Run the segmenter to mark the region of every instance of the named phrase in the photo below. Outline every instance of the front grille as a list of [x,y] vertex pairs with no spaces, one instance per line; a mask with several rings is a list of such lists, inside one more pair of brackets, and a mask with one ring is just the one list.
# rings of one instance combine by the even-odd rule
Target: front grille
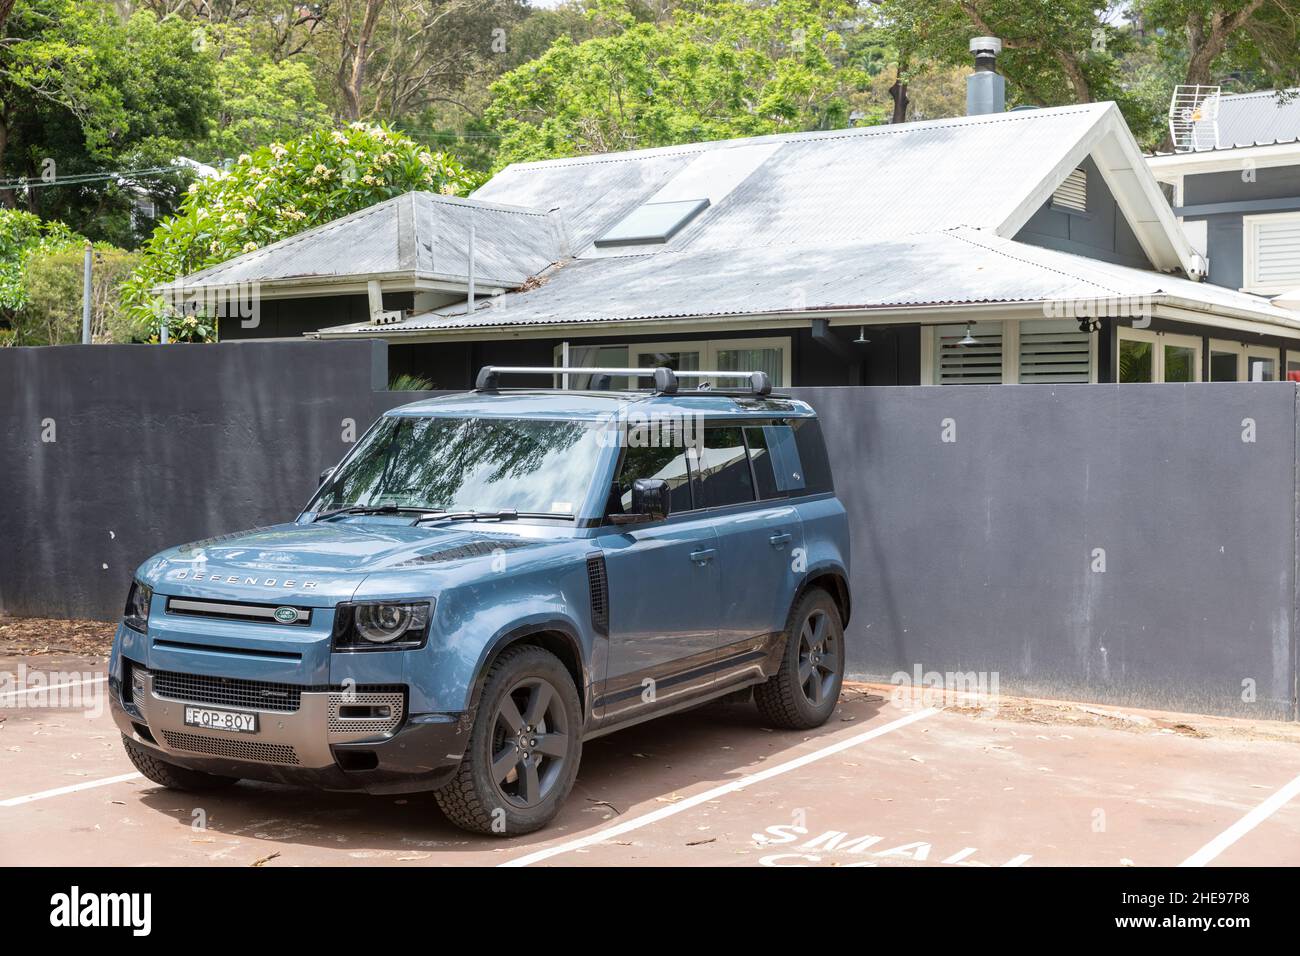
[[195,734],[164,731],[163,735],[169,747],[174,749],[203,755],[224,757],[232,759],[291,765],[299,765],[298,755],[292,746],[229,738],[203,736]]
[[[312,608],[292,605],[256,603],[178,597],[167,597],[166,614],[241,621],[282,626],[309,627],[312,619]],[[283,621],[276,615],[281,612],[292,612],[297,616]]]
[[302,686],[288,684],[169,672],[153,672],[153,691],[156,696],[184,702],[204,703],[286,713],[298,711]]
[[[405,695],[399,691],[386,693],[346,692],[336,692],[329,695],[327,729],[330,735],[351,735],[364,733],[369,735],[380,736],[390,733],[400,725],[404,716]],[[387,717],[358,717],[346,716],[350,707],[388,707]]]

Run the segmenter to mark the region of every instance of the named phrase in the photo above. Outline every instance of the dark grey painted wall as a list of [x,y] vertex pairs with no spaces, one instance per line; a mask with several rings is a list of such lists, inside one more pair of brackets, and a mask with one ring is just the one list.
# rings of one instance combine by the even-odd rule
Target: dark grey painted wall
[[[5,451],[0,483],[0,613],[29,616],[115,618],[135,567],[160,548],[218,533],[292,519],[310,497],[321,469],[336,462],[350,446],[343,439],[346,418],[354,421],[358,437],[384,409],[421,397],[419,393],[386,393],[386,366],[383,343],[264,342],[213,346],[76,346],[0,349],[0,442]],[[55,441],[41,441],[52,420]]]
[[[822,414],[839,490],[853,520],[855,613],[848,633],[853,672],[885,676],[899,670],[997,671],[1001,690],[1267,717],[1294,716],[1297,386],[1268,384],[795,389]],[[345,453],[344,419],[354,419],[358,436],[381,411],[419,396],[375,390],[388,380],[384,344],[288,342],[167,347],[106,346],[0,350],[0,438],[6,450],[0,485],[0,614],[115,618],[132,572],[148,555],[170,544],[293,518],[314,488],[316,473]],[[1106,572],[1091,571],[1094,548],[1106,549]],[[1257,703],[1240,699],[1245,679],[1256,682]],[[1256,442],[1241,442],[1245,418],[1255,421]],[[955,420],[956,442],[940,440],[946,418]],[[55,442],[41,441],[46,419],[54,421]]]
[[1152,268],[1136,237],[1090,156],[1081,165],[1087,176],[1087,213],[1080,213],[1061,209],[1048,202],[1041,207],[1015,237],[1019,241],[1061,251],[1069,252],[1144,269]]
[[[854,517],[853,564],[855,610],[848,637],[855,669],[879,676],[914,670],[999,672],[1001,689],[1051,696],[1273,718],[1294,716],[1296,386],[1276,384],[1005,386],[799,390],[819,410],[827,430],[838,493]],[[1255,421],[1256,442],[1242,442],[1243,419]],[[1243,680],[1254,680],[1257,702],[1242,701]],[[955,422],[956,442],[941,441],[944,419]],[[1105,572],[1093,572],[1093,550],[1105,550]]]

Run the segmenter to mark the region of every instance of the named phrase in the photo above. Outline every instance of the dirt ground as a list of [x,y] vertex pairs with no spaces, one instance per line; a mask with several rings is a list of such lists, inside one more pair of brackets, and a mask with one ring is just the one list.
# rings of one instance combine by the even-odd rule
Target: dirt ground
[[1300,732],[1291,725],[1007,697],[994,702],[903,700],[892,686],[851,684],[828,725],[806,734],[764,728],[751,704],[716,705],[651,722],[586,743],[576,788],[552,828],[510,839],[473,837],[450,826],[427,793],[390,798],[319,792],[246,781],[227,791],[198,795],[163,790],[133,772],[104,702],[105,625],[81,625],[63,632],[46,621],[0,623],[0,674],[39,670],[67,686],[57,701],[0,692],[0,864],[296,866],[328,864],[408,866],[483,865],[995,866],[1300,865]]
[[103,622],[50,619],[0,617],[0,656],[38,656],[58,654],[108,658],[116,624]]

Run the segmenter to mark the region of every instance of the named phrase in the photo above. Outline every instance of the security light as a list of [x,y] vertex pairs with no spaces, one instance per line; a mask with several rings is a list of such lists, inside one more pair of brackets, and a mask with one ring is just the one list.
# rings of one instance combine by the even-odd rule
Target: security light
[[967,322],[965,330],[965,335],[957,344],[963,347],[974,346],[980,344],[978,340],[973,337],[971,330],[971,323]]

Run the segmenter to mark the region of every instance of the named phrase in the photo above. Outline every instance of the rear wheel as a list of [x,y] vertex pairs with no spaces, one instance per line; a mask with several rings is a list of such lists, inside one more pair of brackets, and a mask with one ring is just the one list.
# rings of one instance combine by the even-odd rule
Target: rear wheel
[[808,729],[822,725],[829,718],[837,703],[843,678],[845,655],[842,625],[837,604],[825,590],[816,589],[808,592],[792,610],[786,633],[786,645],[778,673],[754,690],[755,701],[764,719],[773,726],[790,729]]
[[123,734],[123,743],[128,756],[138,771],[152,782],[171,789],[187,791],[199,791],[221,789],[237,783],[239,778],[217,775],[186,768],[167,762],[150,749],[142,746]]
[[534,646],[519,646],[504,651],[492,665],[486,677],[468,747],[454,778],[434,794],[439,806],[453,823],[472,832],[509,836],[532,832],[551,822],[573,786],[581,754],[581,704],[571,676],[562,663],[548,651]]

